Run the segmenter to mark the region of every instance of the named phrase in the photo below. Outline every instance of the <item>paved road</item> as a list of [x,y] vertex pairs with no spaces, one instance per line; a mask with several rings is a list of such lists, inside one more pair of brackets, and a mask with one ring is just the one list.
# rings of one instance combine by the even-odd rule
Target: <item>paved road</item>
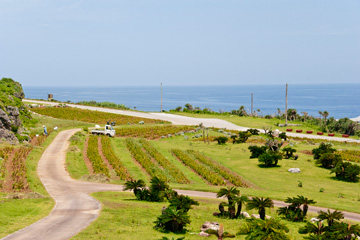
[[[46,189],[55,200],[56,204],[50,215],[35,223],[2,239],[6,240],[15,239],[18,240],[27,239],[46,240],[50,239],[55,240],[59,240],[68,239],[80,232],[99,216],[101,205],[96,200],[89,196],[89,193],[103,191],[123,191],[123,185],[118,185],[94,183],[84,182],[71,179],[65,168],[66,151],[69,145],[68,139],[79,129],[73,129],[60,132],[49,146],[44,152],[39,162],[38,169],[39,176]],[[216,193],[182,190],[176,190],[181,194],[198,197],[216,198]],[[344,212],[346,218],[352,220],[360,222],[360,214]],[[309,211],[314,212],[327,209],[310,206]],[[275,201],[275,206],[284,206],[285,202]]]
[[[219,119],[205,118],[199,118],[187,117],[173,114],[163,113],[150,113],[131,111],[112,109],[97,107],[77,105],[75,104],[66,104],[69,106],[78,108],[83,109],[93,110],[105,112],[139,117],[146,118],[155,119],[159,119],[164,121],[168,121],[175,125],[198,125],[202,123],[207,127],[225,128],[230,130],[245,131],[249,128],[236,125],[227,121]],[[353,142],[360,143],[360,140],[353,139],[347,138],[335,137],[331,137],[318,135],[314,135],[295,133],[291,133],[287,132],[286,134],[289,136],[296,137],[314,139],[322,139],[334,141],[345,142]],[[43,104],[58,105],[58,103],[54,102],[41,101],[35,100],[28,100],[24,99],[23,101],[28,101],[36,103]],[[262,132],[264,130],[258,129]]]

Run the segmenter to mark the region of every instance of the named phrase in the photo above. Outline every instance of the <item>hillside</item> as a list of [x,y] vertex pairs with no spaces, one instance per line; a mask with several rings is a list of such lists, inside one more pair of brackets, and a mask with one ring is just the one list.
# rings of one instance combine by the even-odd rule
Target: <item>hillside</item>
[[24,98],[24,93],[21,84],[15,81],[10,78],[4,78],[0,80],[0,139],[5,140],[12,143],[18,143],[20,139],[24,139],[23,130],[23,120],[26,118],[31,118],[31,117],[21,100]]

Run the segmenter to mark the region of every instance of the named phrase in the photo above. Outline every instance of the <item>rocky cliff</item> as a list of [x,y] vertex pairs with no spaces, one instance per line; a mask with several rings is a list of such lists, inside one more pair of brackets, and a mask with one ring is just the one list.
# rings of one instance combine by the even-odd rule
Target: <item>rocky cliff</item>
[[24,93],[21,84],[9,78],[4,78],[0,80],[0,140],[4,141],[5,140],[14,143],[18,143],[23,131],[22,119],[26,118],[30,118],[30,115],[22,102],[22,98],[24,98]]

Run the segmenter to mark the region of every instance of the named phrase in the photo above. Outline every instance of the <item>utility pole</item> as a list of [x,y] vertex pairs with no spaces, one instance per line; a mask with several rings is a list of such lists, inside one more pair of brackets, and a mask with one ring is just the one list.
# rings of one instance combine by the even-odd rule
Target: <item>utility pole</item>
[[253,116],[253,93],[251,93],[251,116]]
[[288,85],[286,82],[286,99],[285,114],[286,120],[285,124],[287,127],[288,113],[287,115],[288,110],[287,112],[288,97]]
[[162,81],[161,84],[161,112],[163,112],[162,103]]

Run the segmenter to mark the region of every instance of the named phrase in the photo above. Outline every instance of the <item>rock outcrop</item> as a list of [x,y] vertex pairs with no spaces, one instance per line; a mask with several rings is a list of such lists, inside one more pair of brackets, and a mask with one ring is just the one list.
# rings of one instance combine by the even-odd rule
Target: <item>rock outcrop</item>
[[8,141],[12,143],[18,143],[18,136],[20,136],[22,132],[23,127],[21,119],[25,117],[31,117],[27,111],[22,102],[22,98],[24,98],[24,93],[20,83],[16,82],[9,78],[4,78],[0,80],[0,141]]

